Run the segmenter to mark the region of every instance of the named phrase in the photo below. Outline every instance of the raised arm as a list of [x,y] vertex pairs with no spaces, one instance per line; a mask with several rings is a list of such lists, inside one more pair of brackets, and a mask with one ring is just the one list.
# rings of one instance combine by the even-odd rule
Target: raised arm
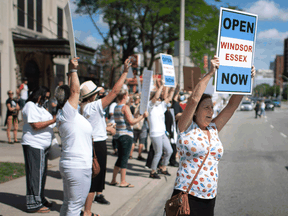
[[[232,116],[238,107],[241,102],[243,98],[243,95],[239,95],[235,94],[233,95],[232,95],[226,107],[221,111],[217,117],[212,120],[216,125],[218,132],[222,131],[221,130],[226,124]],[[255,71],[255,67],[253,66],[252,65],[251,74],[251,78],[253,79],[256,73]]]
[[124,106],[123,106],[122,110],[126,119],[130,125],[133,125],[137,123],[148,116],[148,112],[146,110],[143,115],[138,116],[137,118],[133,118],[132,114],[129,107],[126,105]]
[[75,57],[77,58],[73,58],[70,62],[70,71],[68,74],[68,80],[70,80],[70,96],[68,100],[71,106],[76,109],[78,108],[78,105],[80,93],[80,85],[78,76],[77,72],[78,62],[79,57]]
[[112,89],[109,93],[108,95],[101,99],[102,101],[103,110],[105,108],[116,98],[120,91],[126,79],[128,72],[128,70],[131,65],[129,58],[125,60],[124,66],[124,70],[120,78],[116,83]]
[[187,105],[182,115],[179,120],[178,125],[179,131],[182,132],[186,131],[189,126],[190,125],[191,125],[196,108],[206,88],[209,81],[213,76],[216,70],[219,66],[219,58],[215,56],[214,57],[211,61],[211,67],[210,71],[207,75],[202,78],[196,86],[193,92],[188,99]]
[[[152,99],[152,103],[155,104],[157,100],[160,96],[164,86],[163,81],[162,82],[158,82],[158,88],[153,98]],[[157,80],[156,81],[157,83]]]
[[170,90],[167,97],[164,99],[166,104],[170,102],[170,100],[171,102],[175,91],[175,88],[170,88]]

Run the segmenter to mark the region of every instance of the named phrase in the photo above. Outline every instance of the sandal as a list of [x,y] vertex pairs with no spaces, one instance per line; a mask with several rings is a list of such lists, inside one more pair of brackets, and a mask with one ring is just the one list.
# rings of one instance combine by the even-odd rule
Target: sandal
[[123,188],[134,188],[134,185],[131,185],[129,182],[128,185],[122,186],[121,185],[118,187]]
[[35,210],[31,210],[33,211],[28,210],[28,212],[33,213],[49,213],[50,211],[51,210],[47,207],[43,206],[42,208]]
[[115,186],[120,183],[118,182],[114,182],[116,183],[109,183],[110,186]]
[[11,141],[9,142],[8,140],[8,144],[13,144],[15,143]]

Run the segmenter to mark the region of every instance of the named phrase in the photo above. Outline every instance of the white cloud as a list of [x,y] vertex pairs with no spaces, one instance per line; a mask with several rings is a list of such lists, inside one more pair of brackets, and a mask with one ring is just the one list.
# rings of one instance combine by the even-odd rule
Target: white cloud
[[275,29],[271,29],[259,32],[257,38],[258,39],[266,39],[279,40],[283,41],[284,39],[288,37],[288,31],[286,32],[279,32],[277,29],[273,28]]
[[74,3],[77,1],[73,0],[70,0],[70,7],[72,18],[74,18],[74,19],[80,16],[78,15],[80,14],[76,14],[75,11],[77,9],[77,5]]
[[283,9],[279,7],[281,6],[277,4],[273,1],[267,0],[260,0],[252,4],[250,8],[246,8],[245,11],[252,13],[257,14],[259,18],[259,20],[265,20],[272,19],[277,20],[288,21],[288,9]]
[[103,40],[99,39],[96,38],[91,35],[89,35],[89,36],[85,38],[83,42],[84,42],[84,44],[95,49],[101,44],[103,44]]

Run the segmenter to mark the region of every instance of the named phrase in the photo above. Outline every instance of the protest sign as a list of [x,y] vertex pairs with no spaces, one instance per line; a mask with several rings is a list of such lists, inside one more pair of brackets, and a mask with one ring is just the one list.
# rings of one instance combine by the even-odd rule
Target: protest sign
[[143,75],[142,91],[141,95],[140,108],[140,114],[142,115],[148,108],[149,99],[150,95],[151,87],[151,79],[153,85],[153,78],[152,80],[153,72],[154,71],[148,70],[144,70]]
[[233,10],[225,8],[220,8],[220,14],[218,36],[217,50],[216,54],[219,58],[220,62],[220,66],[216,73],[215,93],[244,94],[251,94],[252,92],[251,68],[253,63],[255,47],[258,16],[256,15],[240,11]]
[[171,87],[175,87],[175,71],[174,66],[173,59],[172,55],[164,54],[160,54],[161,63],[162,67],[162,72],[165,82],[165,86]]
[[189,91],[193,91],[198,82],[200,81],[201,77],[201,69],[198,67],[188,67],[184,66],[183,68],[184,86],[184,90]]
[[70,48],[71,57],[72,59],[76,57],[76,48],[75,44],[74,33],[73,29],[71,13],[69,1],[68,2],[64,8],[66,20],[67,23],[68,35],[69,40]]

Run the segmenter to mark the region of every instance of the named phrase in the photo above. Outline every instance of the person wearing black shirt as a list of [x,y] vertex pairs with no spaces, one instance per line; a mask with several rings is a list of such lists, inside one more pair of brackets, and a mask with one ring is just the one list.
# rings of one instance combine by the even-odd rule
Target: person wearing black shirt
[[7,110],[6,115],[5,126],[7,123],[7,134],[8,142],[9,144],[13,144],[10,133],[13,124],[14,126],[14,131],[13,129],[14,137],[14,142],[16,143],[20,142],[17,139],[18,121],[18,112],[20,109],[20,107],[17,101],[13,99],[13,94],[14,94],[10,89],[7,93],[9,98],[6,101]]

